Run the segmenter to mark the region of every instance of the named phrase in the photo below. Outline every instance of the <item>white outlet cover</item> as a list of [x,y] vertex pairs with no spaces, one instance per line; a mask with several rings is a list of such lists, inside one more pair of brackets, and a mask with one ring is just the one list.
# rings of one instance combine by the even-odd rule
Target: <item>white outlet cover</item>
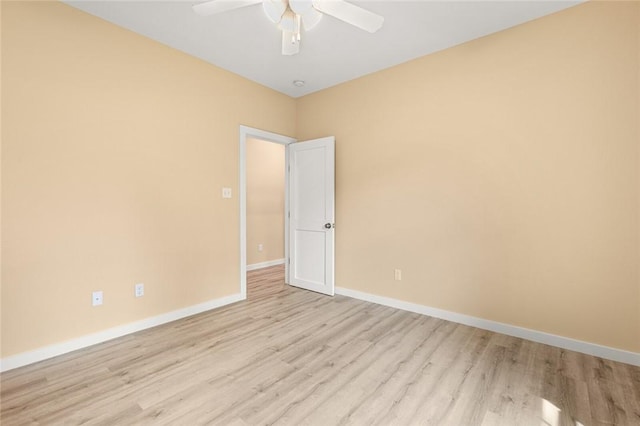
[[223,187],[222,190],[222,198],[228,199],[232,198],[232,192],[231,188]]
[[101,291],[96,291],[92,293],[92,306],[98,306],[103,304],[103,292]]
[[135,285],[135,291],[134,289],[135,295],[135,297],[140,297],[144,296],[144,283],[139,283]]

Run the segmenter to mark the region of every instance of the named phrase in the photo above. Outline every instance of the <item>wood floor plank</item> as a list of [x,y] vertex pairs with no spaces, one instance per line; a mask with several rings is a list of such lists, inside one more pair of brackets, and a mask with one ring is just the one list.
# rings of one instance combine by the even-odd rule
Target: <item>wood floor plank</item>
[[4,373],[0,374],[0,422],[4,425],[248,425],[480,425],[539,426],[640,425],[640,368],[340,296],[330,297],[288,286],[283,281],[283,265],[248,272],[247,300]]

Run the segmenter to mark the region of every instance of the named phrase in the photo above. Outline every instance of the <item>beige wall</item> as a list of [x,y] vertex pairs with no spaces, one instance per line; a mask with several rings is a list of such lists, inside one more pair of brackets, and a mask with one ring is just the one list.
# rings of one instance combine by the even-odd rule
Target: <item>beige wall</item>
[[[2,357],[22,352],[239,292],[238,198],[238,141],[240,124],[289,135],[294,135],[295,100],[60,3],[42,2],[2,2],[2,250]],[[90,302],[92,290],[104,290],[104,306],[93,308]],[[133,295],[134,283],[145,282],[146,296],[137,300]],[[234,199],[223,200],[220,193],[223,186],[234,188]]]
[[[284,209],[285,177],[285,146],[255,139],[248,139],[246,148],[247,184],[247,264],[250,265],[284,258]],[[263,244],[263,251],[258,251],[258,244]]]
[[[1,227],[2,219],[2,178],[1,167],[0,169],[0,334],[2,329],[2,263],[2,225]],[[2,67],[1,63],[2,53],[2,37],[1,24],[0,26],[0,166],[2,163],[2,155],[1,157],[2,149],[2,102]],[[0,358],[2,353],[2,336],[0,335]],[[2,22],[2,8],[0,5],[0,25]]]
[[[238,124],[290,135],[305,139],[334,134],[337,138],[337,244],[336,281],[338,285],[632,351],[640,352],[640,151],[639,147],[640,97],[640,6],[636,3],[590,3],[294,101],[289,98],[59,3],[2,2],[2,56],[1,305],[1,357],[26,351],[238,292],[238,199],[221,200],[220,187],[229,185],[237,195]],[[105,292],[105,306],[92,309],[89,294],[98,288]],[[135,282],[145,282],[146,294],[141,300],[132,297]],[[403,269],[403,281],[393,281],[393,268]]]
[[[298,102],[297,138],[304,139],[336,135],[337,184],[336,285],[421,304],[640,353],[639,200],[639,4],[592,2],[302,98]],[[403,281],[394,281],[394,268],[403,269]]]

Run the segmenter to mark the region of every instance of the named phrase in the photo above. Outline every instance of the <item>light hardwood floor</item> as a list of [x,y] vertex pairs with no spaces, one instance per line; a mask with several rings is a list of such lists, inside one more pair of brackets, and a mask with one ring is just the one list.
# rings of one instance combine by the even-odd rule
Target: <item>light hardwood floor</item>
[[640,425],[640,368],[618,363],[428,317],[339,296],[328,297],[284,285],[282,267],[278,266],[248,273],[248,300],[5,373],[1,374],[1,425],[45,424],[162,425],[252,425],[256,424],[319,425]]

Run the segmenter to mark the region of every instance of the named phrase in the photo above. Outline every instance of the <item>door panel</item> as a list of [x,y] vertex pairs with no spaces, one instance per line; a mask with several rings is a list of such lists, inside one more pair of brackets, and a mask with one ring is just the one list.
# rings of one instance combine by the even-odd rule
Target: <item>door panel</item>
[[295,257],[297,261],[295,265],[296,278],[316,285],[324,285],[326,280],[325,275],[325,264],[326,260],[325,256],[326,236],[324,231],[317,232],[297,229],[295,239]]
[[334,295],[334,199],[335,168],[334,163],[335,142],[333,136],[310,141],[300,142],[289,145],[290,176],[289,180],[290,190],[290,274],[289,281],[292,285],[330,295]]

